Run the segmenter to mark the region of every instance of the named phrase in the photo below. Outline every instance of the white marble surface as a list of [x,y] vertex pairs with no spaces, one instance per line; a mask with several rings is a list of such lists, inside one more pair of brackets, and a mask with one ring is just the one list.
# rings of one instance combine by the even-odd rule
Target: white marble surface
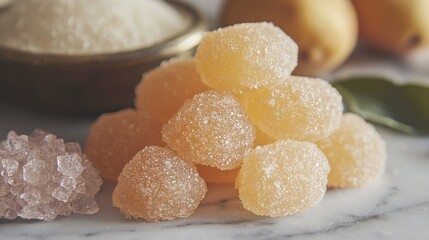
[[[93,216],[72,215],[67,217],[60,217],[51,222],[45,222],[29,220],[0,220],[0,239],[20,239],[24,240],[49,239],[196,239],[340,239],[426,239],[429,234],[429,137],[420,137],[406,136],[386,129],[378,128],[387,143],[388,158],[386,173],[377,181],[367,187],[343,190],[328,190],[320,205],[304,213],[282,218],[257,217],[243,209],[232,185],[210,185],[208,194],[194,215],[187,219],[156,223],[128,220],[111,206],[111,195],[114,184],[104,184],[97,198],[101,211]],[[2,120],[0,133],[3,137],[7,128],[19,128],[19,124],[4,124]],[[78,133],[84,135],[88,124],[83,124]],[[0,106],[1,116],[9,112]],[[60,120],[53,118],[45,122],[52,123]]]
[[[111,195],[114,184],[104,184],[97,198],[101,211],[93,216],[72,215],[67,217],[61,217],[51,222],[46,222],[27,220],[0,220],[0,240],[73,239],[188,239],[361,239],[429,239],[429,137],[406,136],[378,126],[379,131],[387,143],[388,158],[386,172],[383,177],[369,186],[362,188],[342,190],[329,190],[319,206],[301,214],[283,218],[271,218],[257,217],[243,209],[233,187],[228,185],[209,185],[209,192],[199,209],[188,219],[156,223],[126,220],[111,204]],[[68,140],[84,143],[88,128],[93,118],[55,116],[16,108],[0,102],[0,138],[4,139],[8,130],[13,129],[21,133],[29,133],[36,127],[49,130]],[[335,76],[364,71],[392,75],[399,80],[417,76],[421,79],[428,78],[428,74],[415,69],[411,70],[397,61],[388,61],[356,53],[340,71],[336,72]],[[183,0],[189,2],[197,2],[209,16],[213,28],[215,20],[214,11],[219,8],[219,1],[209,1]]]

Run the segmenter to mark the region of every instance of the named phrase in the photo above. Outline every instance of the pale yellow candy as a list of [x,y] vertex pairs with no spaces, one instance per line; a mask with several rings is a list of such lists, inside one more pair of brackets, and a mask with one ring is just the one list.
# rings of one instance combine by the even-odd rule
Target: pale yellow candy
[[177,151],[180,156],[189,161],[208,166],[216,167],[222,170],[228,170],[236,168],[240,165],[245,154],[251,150],[255,137],[254,128],[244,110],[236,98],[229,94],[212,90],[195,95],[193,99],[186,102],[173,117],[163,126],[162,133],[163,139],[169,147]]
[[313,142],[325,138],[339,127],[343,109],[341,94],[326,81],[320,79],[294,76],[290,76],[284,83],[252,91],[246,94],[248,96],[241,98],[248,102],[243,104],[252,120],[252,122],[268,135],[276,139],[293,139]]
[[120,208],[121,212],[130,217],[137,218],[142,218],[149,221],[170,220],[187,217],[194,212],[205,195],[207,190],[205,182],[199,175],[195,167],[190,163],[180,158],[175,152],[170,149],[156,146],[149,146],[138,152],[129,163],[126,164],[118,179],[118,183],[113,192],[113,206]]
[[198,72],[201,74],[202,79],[205,84],[217,90],[221,90],[238,93],[261,87],[280,83],[290,76],[297,64],[298,48],[295,42],[279,28],[270,23],[263,22],[261,23],[245,23],[219,29],[205,34],[202,39],[196,53],[196,63]]
[[328,177],[328,186],[333,187],[357,187],[366,185],[378,178],[383,173],[385,168],[386,152],[385,143],[373,126],[367,123],[360,117],[352,113],[348,113],[343,116],[341,123],[340,128],[327,138],[317,142],[320,149],[324,152],[328,159],[331,167],[331,171]]
[[303,211],[315,206],[320,202],[326,192],[327,177],[329,170],[328,162],[324,154],[319,150],[315,144],[306,142],[301,142],[293,140],[281,140],[271,144],[257,147],[246,156],[244,160],[236,181],[236,186],[239,191],[239,196],[242,202],[244,208],[258,215],[276,217],[280,217]]
[[142,79],[135,91],[136,93],[135,105],[137,109],[145,111],[162,123],[166,123],[187,99],[191,99],[196,94],[208,90],[209,88],[203,84],[199,75],[197,72],[194,59],[173,59],[162,63],[159,67],[158,67],[144,74]]

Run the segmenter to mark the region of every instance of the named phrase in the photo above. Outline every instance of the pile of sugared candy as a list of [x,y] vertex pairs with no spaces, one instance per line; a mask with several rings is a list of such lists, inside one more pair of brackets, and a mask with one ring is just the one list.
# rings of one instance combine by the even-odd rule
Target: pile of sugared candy
[[186,217],[193,213],[207,192],[206,183],[235,183],[244,208],[258,215],[279,217],[303,211],[317,205],[324,195],[327,187],[358,187],[369,183],[382,174],[385,162],[385,144],[373,127],[356,115],[343,113],[342,99],[338,92],[325,80],[290,75],[297,64],[298,48],[294,41],[278,28],[269,23],[244,23],[205,33],[194,59],[175,59],[163,63],[157,68],[145,74],[142,81],[136,88],[136,110],[129,109],[114,113],[102,115],[91,128],[86,147],[86,152],[105,179],[118,181],[113,194],[113,204],[129,217],[146,219],[150,221],[169,220]]

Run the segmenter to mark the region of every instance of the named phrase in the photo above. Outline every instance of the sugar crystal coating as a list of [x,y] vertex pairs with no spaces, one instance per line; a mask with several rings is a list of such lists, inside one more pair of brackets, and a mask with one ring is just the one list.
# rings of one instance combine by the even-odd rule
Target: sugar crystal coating
[[360,117],[352,113],[348,113],[343,116],[341,123],[340,128],[327,138],[317,142],[320,149],[324,152],[328,159],[331,169],[328,178],[328,186],[333,187],[357,187],[369,184],[383,173],[385,168],[386,152],[385,143],[373,126],[367,123]]
[[99,191],[102,180],[98,175],[98,171],[92,167],[86,157],[81,151],[79,144],[71,142],[66,143],[61,139],[45,131],[36,129],[30,136],[24,135],[17,135],[14,131],[9,132],[7,139],[0,143],[0,218],[13,219],[17,217],[28,219],[37,219],[49,221],[54,219],[59,215],[69,215],[73,212],[83,214],[94,214],[99,210],[94,198],[95,194]]
[[252,147],[255,136],[253,125],[236,98],[231,95],[226,93],[211,90],[195,95],[193,99],[186,102],[172,118],[168,123],[163,126],[162,133],[163,138],[169,147],[177,151],[177,153],[185,159],[199,164],[216,167],[222,170],[228,170],[238,167],[241,163],[244,156]]
[[223,184],[234,183],[238,172],[240,168],[236,168],[231,170],[221,170],[217,168],[208,166],[201,165],[197,165],[197,169],[201,177],[208,183],[219,184]]
[[129,217],[145,219],[149,221],[170,220],[187,217],[193,213],[205,195],[207,188],[205,182],[199,175],[195,167],[190,163],[182,159],[173,151],[167,148],[155,146],[149,146],[138,152],[129,163],[126,164],[118,179],[118,183],[113,192],[113,204]]
[[281,140],[274,143],[256,148],[246,156],[244,160],[236,181],[236,186],[239,191],[239,196],[245,209],[250,211],[257,215],[276,217],[280,217],[303,211],[317,205],[325,194],[329,167],[327,159],[314,143],[302,142],[291,140]]
[[153,145],[163,145],[160,132],[161,130],[161,124],[156,121],[143,112],[137,112],[131,109],[126,109],[120,111],[101,115],[91,127],[88,136],[85,148],[86,153],[96,168],[100,170],[100,175],[105,179],[115,181],[119,175],[122,169],[129,160],[140,150],[146,146]]
[[215,31],[206,33],[202,39],[196,53],[196,61],[197,69],[201,75],[203,82],[214,89],[227,91],[237,93],[279,83],[288,78],[297,64],[298,48],[295,42],[279,28],[270,23],[243,23],[219,29]]
[[208,90],[208,87],[203,84],[195,66],[195,61],[192,59],[174,59],[162,63],[159,67],[144,74],[141,82],[136,88],[136,98],[135,103],[137,110],[143,110],[147,112],[153,117],[162,123],[166,123],[187,99],[191,99],[196,94]]
[[325,81],[320,79],[294,76],[292,76],[283,83],[266,88],[262,88],[248,93],[245,99],[248,102],[244,105],[253,122],[264,132],[275,139],[293,139],[313,142],[325,138],[339,127],[343,110],[342,99],[338,91]]

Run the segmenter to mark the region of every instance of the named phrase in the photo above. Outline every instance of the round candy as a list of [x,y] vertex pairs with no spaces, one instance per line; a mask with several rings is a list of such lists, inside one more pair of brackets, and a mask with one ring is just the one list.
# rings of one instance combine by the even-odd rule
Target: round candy
[[193,99],[186,102],[173,117],[168,123],[163,126],[162,133],[163,138],[169,147],[177,151],[178,154],[185,159],[196,163],[208,166],[216,167],[222,170],[229,170],[237,167],[240,165],[245,154],[251,150],[255,136],[253,125],[236,98],[231,95],[226,93],[210,90],[205,92],[195,95]]
[[207,190],[205,182],[199,175],[195,167],[190,163],[178,157],[176,153],[170,149],[156,146],[149,146],[138,152],[129,163],[125,166],[118,179],[118,183],[113,192],[113,205],[118,208],[129,217],[145,219],[149,221],[170,220],[187,217],[193,213],[205,195]]
[[147,114],[143,112],[137,112],[131,109],[126,109],[120,111],[101,115],[90,128],[85,148],[85,152],[89,159],[100,172],[101,177],[108,180],[116,181],[124,165],[140,150],[146,146],[153,145],[163,145],[161,134],[161,125]]
[[357,187],[366,185],[376,179],[383,173],[385,168],[386,152],[385,143],[373,126],[367,123],[360,117],[352,113],[348,113],[343,116],[341,123],[340,128],[327,138],[317,142],[320,149],[324,152],[328,159],[331,169],[328,178],[328,186],[333,187]]
[[246,156],[244,160],[236,181],[236,186],[239,191],[239,196],[245,209],[250,211],[257,215],[276,217],[280,217],[303,211],[316,205],[320,202],[326,191],[327,177],[329,170],[328,162],[324,154],[319,150],[315,144],[306,142],[301,142],[293,140],[281,140],[271,144],[257,147]]
[[298,47],[294,41],[279,28],[270,23],[263,22],[261,23],[245,23],[219,29],[205,34],[202,39],[196,53],[196,61],[197,69],[201,75],[203,82],[207,85],[215,89],[238,93],[261,87],[280,83],[290,76],[297,64]]
[[252,120],[263,132],[276,139],[293,139],[313,142],[325,138],[339,127],[343,110],[342,99],[338,91],[325,81],[320,79],[294,76],[292,76],[283,83],[266,88],[262,88],[248,93],[244,99],[248,102],[244,105],[247,109],[248,113]]
[[196,94],[209,89],[208,87],[203,84],[199,75],[196,70],[195,61],[192,59],[173,59],[164,62],[157,68],[144,74],[142,80],[136,88],[136,94],[135,105],[137,109],[145,111],[162,123],[166,123],[177,111],[184,102],[185,100],[190,99]]

